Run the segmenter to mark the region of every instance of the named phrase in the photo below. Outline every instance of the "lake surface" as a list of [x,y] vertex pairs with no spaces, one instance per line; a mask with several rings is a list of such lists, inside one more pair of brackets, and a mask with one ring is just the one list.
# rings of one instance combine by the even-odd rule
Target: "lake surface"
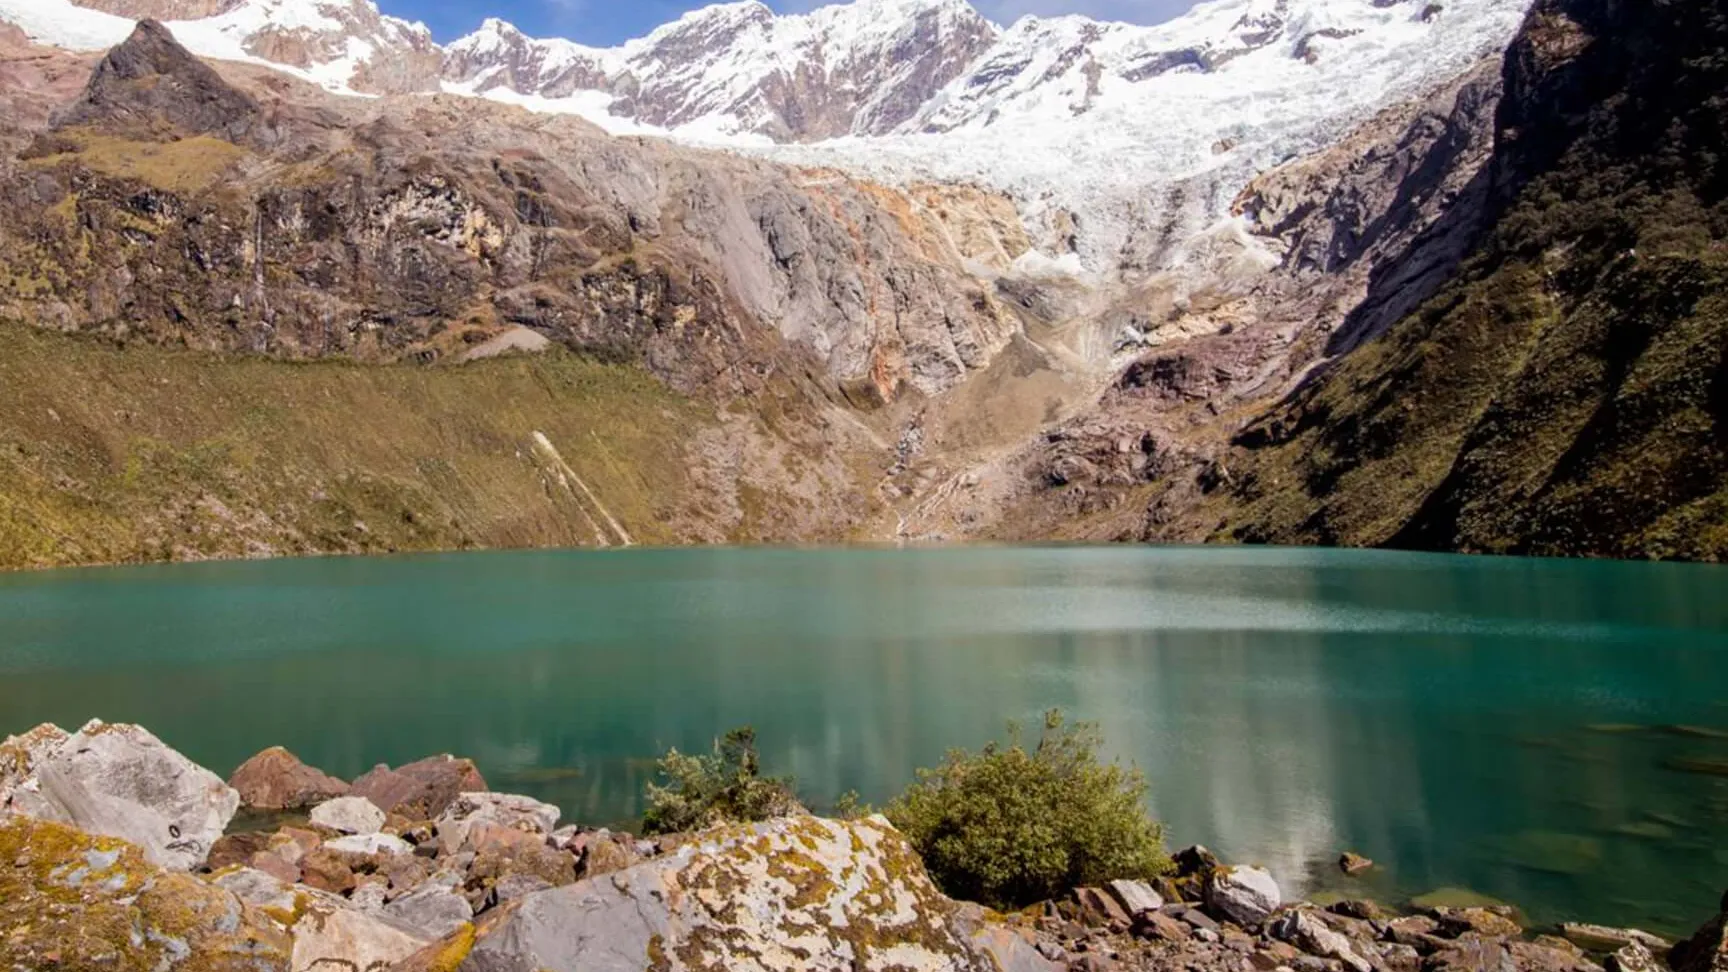
[[[532,552],[167,566],[0,576],[0,734],[51,720],[71,729],[91,717],[140,723],[222,775],[258,749],[277,743],[343,777],[445,750],[474,757],[493,786],[558,802],[569,822],[618,823],[638,815],[653,755],[669,745],[698,750],[727,727],[754,724],[770,771],[793,774],[814,806],[849,788],[883,802],[951,746],[975,747],[1052,706],[1101,724],[1114,754],[1145,769],[1173,845],[1204,841],[1232,860],[1267,863],[1289,887],[1399,899],[1451,887],[1517,902],[1539,920],[1581,917],[1686,932],[1714,912],[1728,872],[1728,568],[1470,558],[1376,552],[1125,548],[983,548],[961,550]],[[1347,848],[1381,863],[1365,882],[1345,880],[1331,864]]]

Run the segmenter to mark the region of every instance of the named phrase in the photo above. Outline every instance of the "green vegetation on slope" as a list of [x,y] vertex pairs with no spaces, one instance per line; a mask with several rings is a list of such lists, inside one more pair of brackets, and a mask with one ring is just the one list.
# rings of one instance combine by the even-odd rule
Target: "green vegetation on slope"
[[[676,542],[684,506],[694,499],[683,446],[714,418],[638,368],[598,363],[561,351],[448,366],[371,366],[335,361],[301,363],[113,344],[0,323],[0,568],[317,552],[381,552],[485,546],[588,545],[619,542],[606,513],[637,543]],[[543,433],[557,456],[536,445],[535,432]]]
[[1226,534],[1248,541],[1385,545],[1487,552],[1723,559],[1728,553],[1728,120],[1728,12],[1711,0],[1624,4],[1595,0],[1547,0],[1536,7],[1509,56],[1494,175],[1506,207],[1458,279],[1431,302],[1253,426],[1238,441],[1248,452],[1231,460],[1238,481],[1221,516]]

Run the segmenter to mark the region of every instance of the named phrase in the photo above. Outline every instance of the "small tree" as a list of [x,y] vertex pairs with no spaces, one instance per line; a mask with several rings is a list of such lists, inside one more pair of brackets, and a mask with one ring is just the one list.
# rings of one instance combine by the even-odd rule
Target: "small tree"
[[642,821],[645,834],[664,834],[696,831],[726,822],[755,822],[802,811],[789,778],[761,776],[753,729],[747,726],[729,731],[714,743],[712,753],[699,756],[683,754],[673,747],[658,761],[657,770],[664,783],[647,785],[648,808]]
[[1171,863],[1164,849],[1162,828],[1145,811],[1146,782],[1140,771],[1098,761],[1097,752],[1103,741],[1094,723],[1065,724],[1059,709],[1046,713],[1040,740],[1030,753],[1021,746],[1019,726],[1010,723],[1007,746],[992,742],[976,754],[954,749],[939,768],[919,770],[918,780],[888,807],[885,813],[918,850],[935,882],[949,895],[1005,909],[1021,907],[1065,893],[1073,888],[1121,878],[1149,878],[1166,871]]

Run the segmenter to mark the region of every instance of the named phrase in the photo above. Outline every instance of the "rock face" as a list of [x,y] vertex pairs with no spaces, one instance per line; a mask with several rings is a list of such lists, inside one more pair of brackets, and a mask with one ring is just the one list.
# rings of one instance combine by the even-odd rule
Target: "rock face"
[[171,870],[187,871],[201,866],[238,808],[239,796],[212,773],[186,759],[139,726],[97,722],[91,722],[39,758],[33,775],[14,790],[12,808],[30,816],[72,825],[85,832],[122,839],[137,845],[152,863]]
[[432,820],[438,818],[464,793],[486,791],[487,785],[472,761],[445,755],[418,761],[393,769],[382,764],[353,781],[350,795],[368,800],[386,814],[399,814],[413,820]]
[[139,848],[115,838],[88,835],[59,823],[16,816],[0,818],[0,893],[0,967],[28,969],[76,969],[159,970],[163,972],[289,972],[291,943],[286,933],[253,906],[190,875],[166,872],[147,861]]
[[1728,972],[1728,894],[1724,894],[1721,906],[1723,913],[1703,926],[1689,939],[1676,945],[1668,955],[1668,963],[1675,972]]
[[647,862],[602,878],[527,896],[512,904],[500,920],[482,927],[460,967],[471,972],[595,972],[612,969],[795,968],[814,955],[856,969],[980,970],[989,969],[1043,970],[1051,968],[1024,939],[973,925],[936,891],[904,840],[880,818],[850,822],[792,818],[761,825],[721,829],[663,859]]
[[1266,920],[1282,903],[1281,891],[1269,872],[1261,868],[1240,866],[1226,866],[1215,869],[1207,879],[1205,894],[1207,908],[1218,916],[1245,926],[1257,925]]
[[238,792],[243,806],[258,809],[295,809],[313,806],[346,794],[348,787],[346,783],[305,764],[283,747],[272,747],[249,759],[234,771],[228,782]]

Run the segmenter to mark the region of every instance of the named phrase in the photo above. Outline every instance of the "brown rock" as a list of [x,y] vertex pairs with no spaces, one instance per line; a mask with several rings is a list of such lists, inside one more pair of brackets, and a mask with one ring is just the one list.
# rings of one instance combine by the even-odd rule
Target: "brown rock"
[[1332,914],[1365,921],[1384,921],[1388,917],[1383,909],[1374,902],[1366,900],[1348,900],[1335,903],[1327,909]]
[[1138,916],[1133,927],[1133,932],[1137,937],[1168,942],[1179,942],[1188,940],[1193,933],[1188,925],[1159,911],[1148,911]]
[[303,763],[283,747],[273,747],[256,754],[235,770],[228,784],[239,792],[243,806],[271,810],[309,807],[347,793],[348,784]]
[[1676,945],[1669,953],[1669,965],[1676,972],[1728,972],[1728,895],[1724,895],[1723,904],[1724,912],[1705,925],[1689,939]]
[[472,761],[444,755],[415,762],[393,769],[381,764],[354,781],[350,789],[350,795],[365,797],[388,814],[400,814],[412,820],[432,820],[438,818],[459,793],[487,791],[487,784]]
[[552,848],[541,835],[530,834],[501,825],[481,824],[470,831],[465,844],[476,856],[468,871],[470,887],[494,888],[502,879],[517,875],[535,876],[556,888],[576,881],[576,861],[569,853]]
[[1494,911],[1484,908],[1441,909],[1435,913],[1439,923],[1439,934],[1446,937],[1455,938],[1470,934],[1488,938],[1516,937],[1522,934],[1523,929],[1514,921]]
[[343,855],[320,848],[306,855],[300,863],[301,883],[316,889],[338,894],[344,893],[356,887],[356,877]]
[[1116,899],[1108,893],[1099,888],[1079,888],[1074,891],[1074,897],[1079,906],[1086,922],[1097,927],[1102,927],[1117,923],[1127,926],[1131,923],[1131,917]]
[[225,835],[214,842],[205,864],[206,869],[213,872],[232,866],[249,864],[253,856],[267,848],[272,835],[264,832],[249,832]]
[[263,872],[288,885],[301,883],[302,873],[297,861],[290,861],[272,851],[265,851],[254,854],[248,864],[253,868]]
[[1447,947],[1436,952],[1425,960],[1422,966],[1422,972],[1518,972],[1518,968],[1510,951],[1503,943],[1473,938],[1468,938],[1448,943]]
[[1569,943],[1549,937],[1532,941],[1515,941],[1508,943],[1508,947],[1518,968],[1523,972],[1601,972],[1601,967],[1584,956],[1583,952]]
[[1346,852],[1340,857],[1339,867],[1345,874],[1353,876],[1365,872],[1375,866],[1373,861],[1361,855],[1351,852]]
[[1387,923],[1387,929],[1384,936],[1388,941],[1413,947],[1425,953],[1432,950],[1432,943],[1436,941],[1434,937],[1439,928],[1439,923],[1433,918],[1422,915],[1396,918]]
[[581,873],[585,879],[621,870],[637,863],[639,858],[628,842],[605,838],[588,840],[581,861]]

